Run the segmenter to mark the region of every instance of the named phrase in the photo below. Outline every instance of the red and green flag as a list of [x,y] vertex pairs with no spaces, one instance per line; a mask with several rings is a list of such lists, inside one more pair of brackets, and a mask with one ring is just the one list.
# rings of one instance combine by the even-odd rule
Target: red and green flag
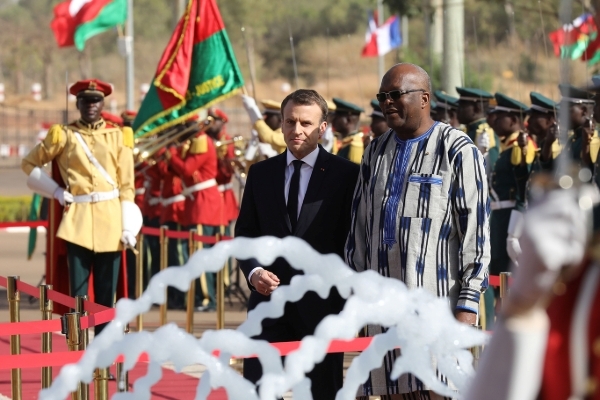
[[133,123],[133,127],[136,137],[146,136],[158,133],[172,126],[187,120],[201,108],[207,107],[237,93],[244,82],[215,0],[190,0],[185,13],[179,22],[161,58],[152,84]]
[[54,18],[50,25],[54,33],[55,38],[59,47],[68,47],[74,45],[81,52],[84,48],[86,40],[93,36],[125,23],[127,16],[127,0],[67,0],[56,5],[54,9]]
[[584,13],[575,19],[572,23],[563,25],[564,26],[548,34],[554,48],[555,54],[561,58],[577,59],[583,56],[590,43],[596,39],[598,35],[596,24],[592,14]]

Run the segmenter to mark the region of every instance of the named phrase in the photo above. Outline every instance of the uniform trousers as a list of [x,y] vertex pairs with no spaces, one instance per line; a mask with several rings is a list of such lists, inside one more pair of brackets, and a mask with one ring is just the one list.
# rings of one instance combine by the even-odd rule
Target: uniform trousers
[[[160,271],[160,248],[159,237],[147,235],[144,238],[144,283],[143,288],[146,289],[150,279],[157,273]],[[144,226],[155,228],[159,228],[160,226],[159,218],[155,218],[149,219],[145,218]]]
[[[294,303],[286,303],[284,310],[284,315],[276,319],[265,319],[262,324],[263,328],[261,333],[252,339],[265,340],[271,343],[280,342],[299,341],[303,338],[314,333],[314,327],[310,327],[303,323],[303,319],[296,307]],[[311,380],[311,389],[313,400],[334,400],[337,392],[343,385],[343,353],[333,353],[325,356],[324,360],[315,366],[311,372],[307,373],[307,377]],[[262,377],[262,367],[258,358],[248,358],[244,359],[243,370],[243,375],[245,379],[255,383]]]
[[[188,240],[176,239],[168,239],[168,267],[182,266],[186,263],[189,257]],[[168,300],[167,304],[169,309],[185,309],[185,293],[173,287],[168,287],[167,294],[168,292]],[[171,230],[181,231],[183,229],[180,224],[171,221],[163,223]]]
[[[114,305],[122,251],[106,252],[95,252],[86,248],[67,241],[67,256],[70,284],[70,290],[71,296],[87,295],[90,274],[93,273],[93,284],[94,302],[101,305],[112,308]],[[95,334],[98,335],[107,324],[102,324],[95,327]]]

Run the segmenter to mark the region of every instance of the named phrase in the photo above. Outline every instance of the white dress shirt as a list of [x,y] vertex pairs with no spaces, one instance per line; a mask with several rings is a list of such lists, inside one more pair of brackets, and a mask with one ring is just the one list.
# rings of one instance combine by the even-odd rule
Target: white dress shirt
[[[314,166],[318,157],[319,147],[317,148],[300,160],[305,163],[301,166],[300,173],[300,178],[298,196],[298,217],[299,217],[303,202]],[[286,166],[285,173],[284,194],[286,203],[287,205],[289,190],[294,169],[293,161],[298,160],[287,148],[286,153]],[[252,275],[257,271],[264,269],[261,267],[256,267],[249,273],[248,280],[250,283]]]

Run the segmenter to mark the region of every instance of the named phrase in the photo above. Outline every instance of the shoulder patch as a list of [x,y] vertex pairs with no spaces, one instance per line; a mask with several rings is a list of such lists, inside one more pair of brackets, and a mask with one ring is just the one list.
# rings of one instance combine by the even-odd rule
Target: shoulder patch
[[126,127],[121,128],[123,135],[123,145],[125,146],[133,149],[134,145],[134,135],[133,131],[131,127],[126,126]]
[[208,137],[204,134],[194,139],[193,139],[191,144],[190,146],[189,153],[192,154],[203,154],[207,152],[208,150],[208,142],[207,144]]

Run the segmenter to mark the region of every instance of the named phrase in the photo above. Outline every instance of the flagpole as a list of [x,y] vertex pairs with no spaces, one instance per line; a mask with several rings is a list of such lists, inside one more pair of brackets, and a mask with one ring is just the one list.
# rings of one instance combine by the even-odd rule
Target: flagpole
[[[384,22],[384,13],[383,0],[377,0],[378,21],[377,22],[378,26],[382,26]],[[385,71],[384,70],[384,55],[379,55],[378,58],[378,71],[379,81],[380,83],[382,79]]]
[[133,7],[133,0],[127,0],[126,42],[126,47],[127,51],[126,60],[126,108],[129,110],[135,110],[134,97],[134,50],[133,45],[134,41]]

